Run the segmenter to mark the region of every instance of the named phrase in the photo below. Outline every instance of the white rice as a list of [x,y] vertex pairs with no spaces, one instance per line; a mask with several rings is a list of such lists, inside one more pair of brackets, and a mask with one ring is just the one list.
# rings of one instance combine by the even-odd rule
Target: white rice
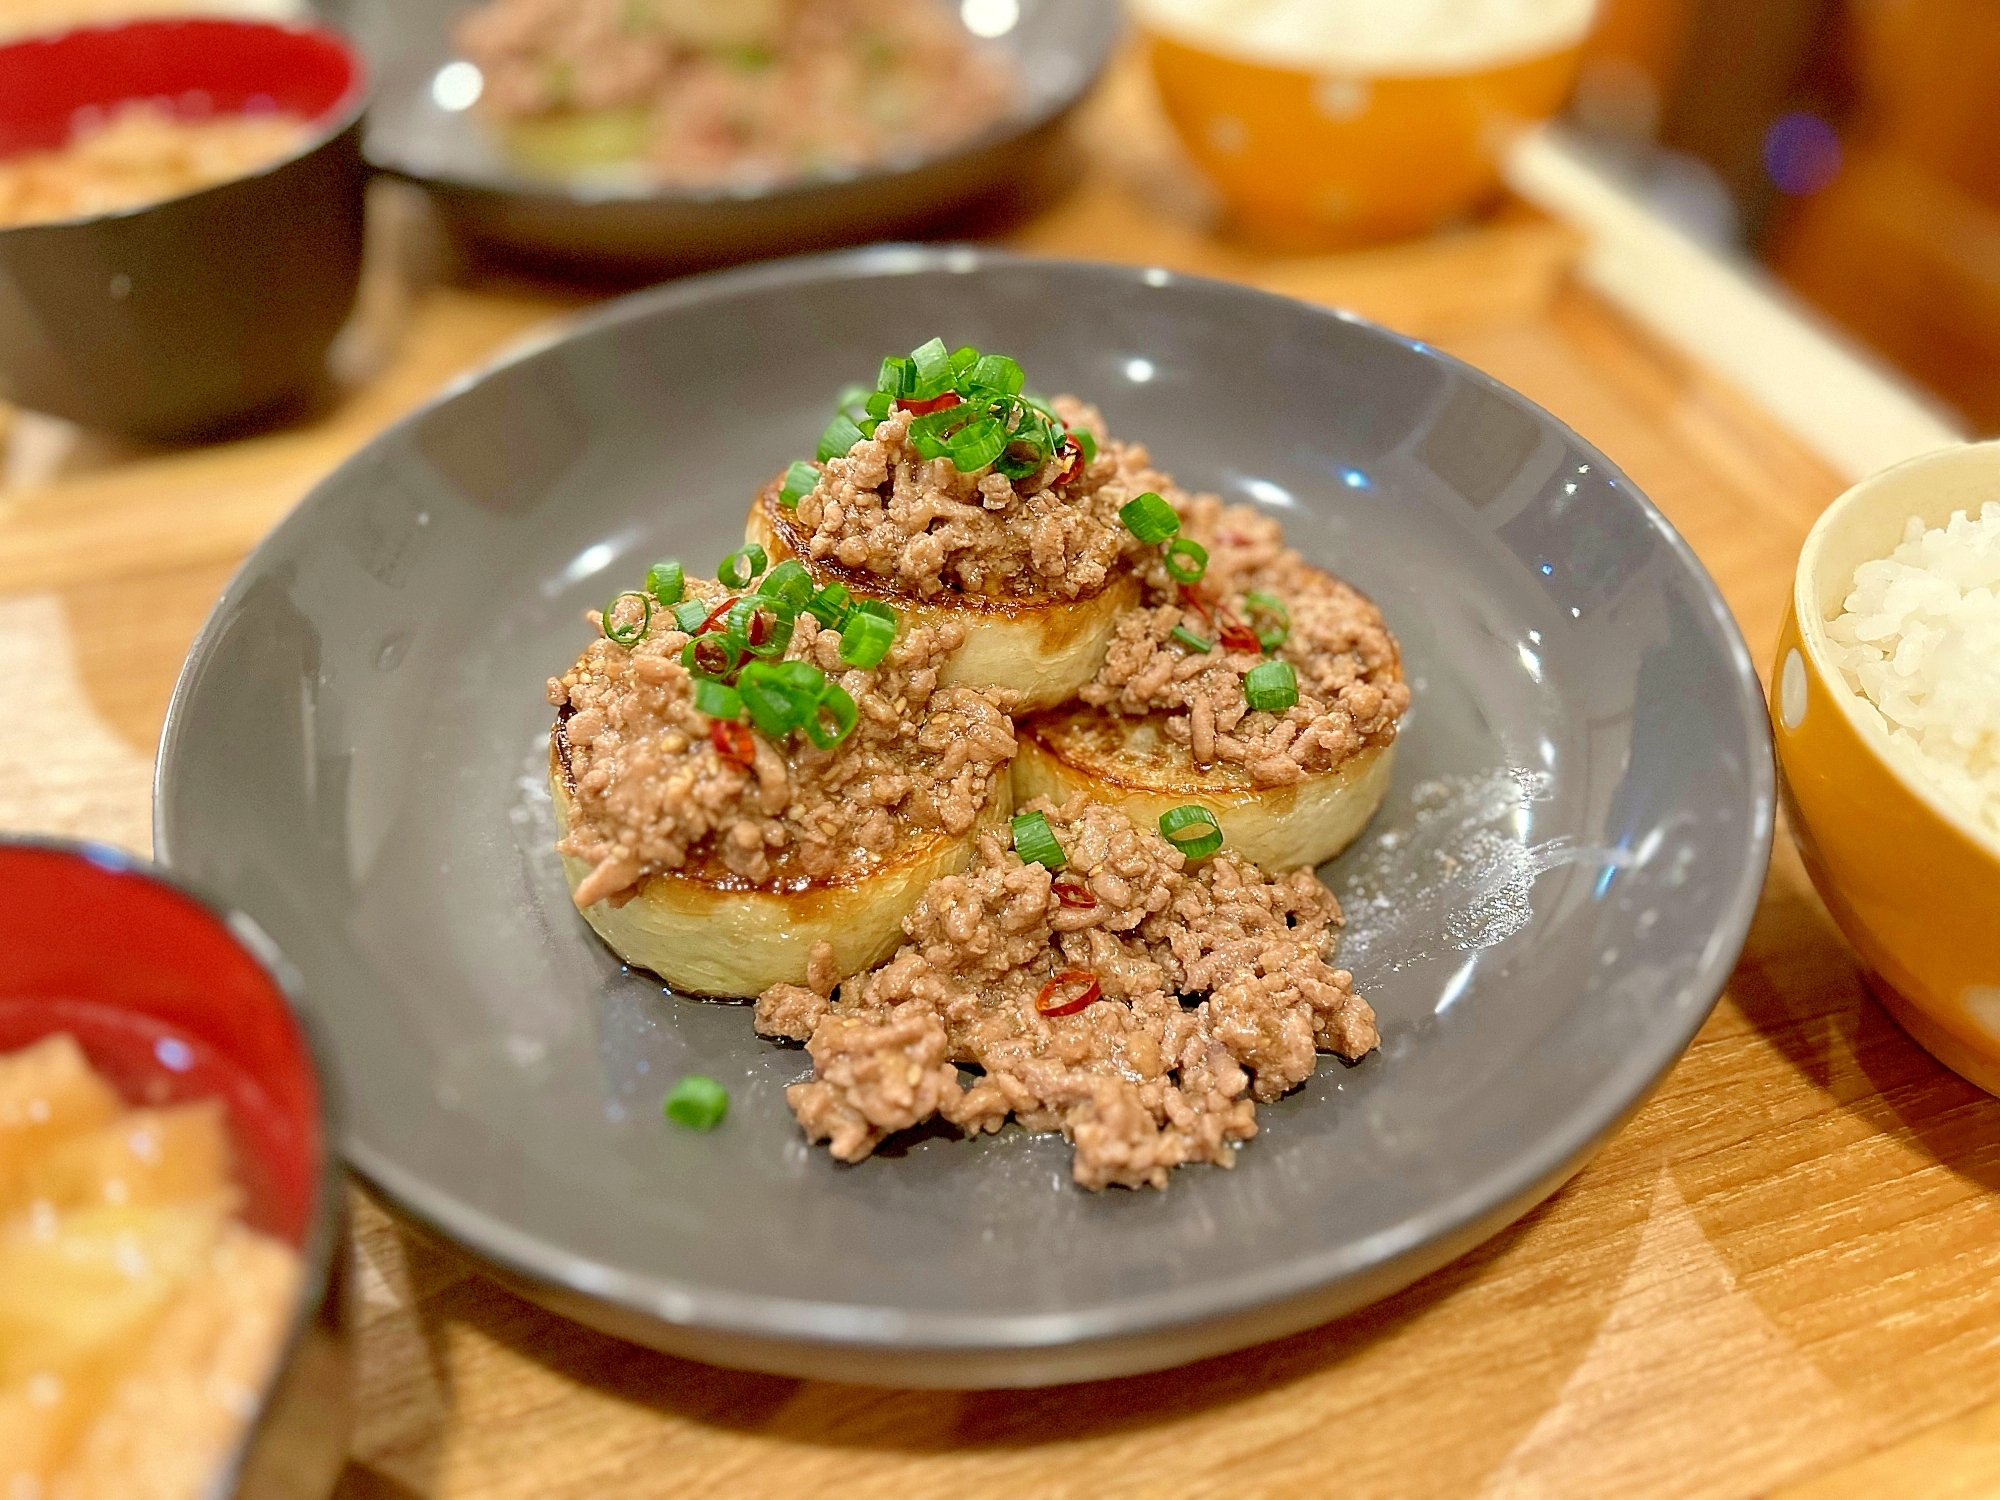
[[1381,75],[1442,75],[1504,66],[1575,45],[1588,30],[1597,0],[1133,0],[1139,18],[1156,28],[1224,53],[1258,58],[1283,67],[1308,67],[1330,72]]
[[1826,627],[1836,661],[1849,684],[1876,713],[1893,743],[1910,751],[1906,762],[1989,832],[2000,834],[2000,596],[2000,502],[1986,502],[1977,521],[1955,511],[1945,527],[1927,530],[1917,517],[1907,521],[1902,542],[1889,558],[1860,564],[1842,613]]

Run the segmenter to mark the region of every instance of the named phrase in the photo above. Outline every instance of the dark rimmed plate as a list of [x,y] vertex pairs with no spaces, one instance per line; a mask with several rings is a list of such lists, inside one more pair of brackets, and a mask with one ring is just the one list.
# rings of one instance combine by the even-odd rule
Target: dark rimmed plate
[[1058,148],[1061,125],[1102,73],[1122,25],[1117,0],[1018,0],[1018,19],[993,41],[1015,57],[1025,84],[1016,109],[990,132],[941,154],[760,188],[699,190],[619,185],[600,179],[562,183],[525,174],[510,164],[476,110],[445,108],[455,91],[437,85],[441,70],[458,61],[449,37],[453,20],[477,0],[322,0],[319,8],[352,31],[367,52],[377,79],[364,150],[371,165],[425,185],[449,222],[479,243],[537,267],[624,277],[653,276],[919,233],[966,213],[1014,210],[1054,191],[1067,167]]
[[[1605,457],[1526,399],[1425,346],[1309,305],[1164,272],[888,247],[727,273],[636,296],[465,383],[377,440],[324,481],[245,564],[197,642],[171,707],[159,768],[156,834],[165,859],[253,912],[302,969],[349,1094],[348,1160],[409,1213],[487,1259],[550,1305],[617,1333],[711,1362],[904,1385],[1034,1384],[1151,1369],[1289,1332],[1376,1299],[1462,1252],[1550,1193],[1635,1109],[1708,1015],[1745,936],[1769,856],[1773,772],[1759,683],[1724,603],[1681,539]],[[1384,1047],[1353,1069],[1335,1063],[1271,1108],[1233,1170],[1183,1169],[1167,1193],[1080,1192],[1059,1137],[923,1137],[846,1168],[805,1145],[781,1098],[807,1060],[757,1038],[742,1007],[679,999],[620,967],[572,911],[550,840],[543,685],[588,639],[581,615],[667,553],[706,563],[736,545],[754,488],[813,443],[837,387],[932,334],[1016,353],[1042,389],[1083,392],[1184,482],[1279,511],[1300,549],[1374,595],[1399,633],[1416,691],[1387,805],[1362,842],[1323,872],[1350,911],[1342,958],[1381,1013]],[[731,1117],[706,1137],[661,1123],[663,1089],[694,1070],[727,1084]]]

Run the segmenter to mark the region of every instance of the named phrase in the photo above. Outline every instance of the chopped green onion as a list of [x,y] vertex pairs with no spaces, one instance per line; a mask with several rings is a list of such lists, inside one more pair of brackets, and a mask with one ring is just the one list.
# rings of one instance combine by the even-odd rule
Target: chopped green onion
[[892,607],[877,599],[865,598],[855,602],[853,609],[861,613],[874,615],[889,621],[893,624],[898,623],[899,617]]
[[835,582],[821,587],[803,607],[824,627],[838,628],[853,610],[852,594],[843,583]]
[[728,1096],[726,1090],[711,1078],[700,1075],[691,1075],[681,1079],[666,1096],[663,1105],[663,1113],[667,1119],[686,1128],[705,1132],[713,1129],[723,1121],[728,1109]]
[[818,748],[829,749],[843,741],[854,729],[859,718],[853,698],[839,685],[829,679],[824,682],[820,695],[805,719],[803,727],[809,739]]
[[752,543],[728,555],[719,566],[717,578],[724,586],[733,589],[743,588],[763,573],[768,565],[768,555],[760,545]]
[[963,346],[951,354],[951,366],[956,377],[965,377],[978,363],[981,358],[981,351],[971,346]]
[[989,417],[971,423],[950,439],[947,445],[947,455],[960,472],[968,474],[989,466],[1007,450],[1009,443],[1007,434],[1000,422]]
[[681,661],[684,668],[697,677],[724,679],[740,667],[748,654],[744,640],[727,634],[710,632],[690,639],[682,650]]
[[1076,442],[1081,453],[1083,463],[1087,466],[1095,461],[1097,454],[1097,446],[1094,434],[1087,428],[1079,427],[1068,430],[1067,436]]
[[863,407],[869,417],[878,421],[888,416],[895,403],[895,396],[878,389],[864,400]]
[[1265,651],[1273,651],[1288,638],[1291,628],[1290,611],[1282,599],[1265,591],[1250,591],[1244,595],[1246,608],[1253,614],[1252,625],[1256,625],[1255,616],[1260,613],[1271,617],[1275,623],[1255,632]]
[[707,602],[698,597],[689,596],[675,607],[674,614],[677,627],[684,633],[692,635],[707,620],[711,607]]
[[1120,518],[1130,532],[1143,543],[1151,544],[1165,541],[1178,533],[1180,521],[1172,506],[1156,493],[1147,492],[1126,503],[1120,510]]
[[1163,562],[1168,574],[1179,583],[1190,584],[1199,581],[1206,571],[1209,556],[1205,547],[1189,538],[1177,537],[1169,541],[1164,551]]
[[995,390],[1010,396],[1019,394],[1024,384],[1024,375],[1017,362],[1005,355],[986,355],[979,358],[970,370],[969,383],[976,388]]
[[1290,663],[1274,660],[1260,663],[1247,674],[1243,684],[1246,698],[1253,711],[1283,712],[1296,704],[1299,697],[1295,670]]
[[795,611],[803,608],[814,592],[814,585],[810,574],[803,564],[795,558],[787,558],[780,562],[762,579],[757,591],[761,595],[784,602]]
[[949,433],[965,423],[967,415],[962,405],[946,408],[920,416],[911,422],[908,431],[908,439],[920,456],[929,459],[947,456]]
[[1188,803],[1170,810],[1159,819],[1160,834],[1190,859],[1206,858],[1222,847],[1224,837],[1215,815],[1205,807]]
[[685,575],[681,563],[676,560],[666,560],[653,565],[646,574],[645,589],[662,607],[671,607],[679,603],[685,592]]
[[1038,810],[1014,816],[1011,822],[1013,848],[1024,862],[1040,863],[1052,871],[1059,871],[1065,867],[1066,857],[1044,814]]
[[810,462],[802,460],[790,465],[784,476],[779,493],[780,504],[786,508],[795,508],[799,501],[817,486],[820,471]]
[[777,740],[802,725],[817,699],[817,692],[809,688],[802,691],[781,673],[777,664],[759,661],[746,664],[739,678],[737,691],[754,724],[768,739]]
[[736,689],[718,681],[704,677],[697,677],[694,682],[694,705],[698,711],[715,719],[734,720],[740,718],[743,708],[742,700]]
[[883,359],[877,385],[878,392],[889,397],[892,402],[914,388],[915,374],[913,363],[906,357],[891,355]]
[[843,387],[835,403],[838,410],[845,412],[859,420],[856,412],[865,412],[865,404],[871,392],[869,388],[856,383]]
[[812,662],[794,660],[771,663],[770,670],[776,674],[776,679],[797,693],[816,698],[827,679],[826,674]]
[[842,411],[829,422],[820,439],[816,453],[819,462],[827,462],[846,456],[855,445],[865,440],[866,436],[852,418]]
[[913,389],[905,392],[905,396],[919,400],[932,399],[953,387],[955,373],[952,367],[951,359],[941,339],[934,338],[911,353],[910,361],[914,374]]
[[886,619],[873,611],[857,608],[849,617],[841,630],[840,659],[845,665],[866,669],[879,665],[893,643],[896,632],[896,624],[893,618]]
[[1210,652],[1213,648],[1213,643],[1195,634],[1184,627],[1176,625],[1169,633],[1169,638],[1192,652],[1199,654]]
[[[653,607],[653,597],[643,592],[629,591],[615,596],[605,607],[602,613],[603,632],[606,638],[621,646],[629,648],[643,640],[650,626]],[[642,617],[636,625],[620,626],[615,619],[616,607],[627,599],[638,599],[642,606]]]
[[792,637],[797,610],[785,602],[759,594],[747,594],[733,604],[724,620],[728,636],[741,642],[749,655],[761,659],[781,658]]

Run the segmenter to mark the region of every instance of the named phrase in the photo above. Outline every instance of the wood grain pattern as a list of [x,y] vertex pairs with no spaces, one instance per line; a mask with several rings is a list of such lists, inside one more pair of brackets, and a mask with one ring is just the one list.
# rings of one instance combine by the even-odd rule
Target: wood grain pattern
[[[1875,1006],[1783,837],[1746,950],[1717,1012],[1653,1099],[1563,1193],[1475,1253],[1373,1309],[1293,1338],[1160,1375],[1038,1392],[920,1393],[837,1386],[726,1372],[623,1345],[538,1311],[355,1195],[361,1266],[360,1427],[339,1500],[551,1500],[698,1493],[783,1497],[1346,1495],[1373,1497],[1787,1496],[1791,1500],[2000,1494],[2000,1105],[1930,1062]],[[235,559],[324,469],[453,371],[570,304],[514,289],[442,284],[417,291],[375,377],[313,426],[197,453],[100,455],[42,489],[0,493],[0,822],[144,840],[146,768],[179,657]],[[1569,233],[1521,212],[1424,246],[1278,262],[1211,240],[1128,75],[1089,124],[1090,160],[1078,192],[1017,235],[1032,249],[1166,264],[1350,305],[1425,336],[1525,391],[1602,445],[1669,514],[1715,574],[1760,656],[1772,643],[1800,537],[1840,484],[1760,412],[1565,282]],[[147,622],[140,639],[93,628],[108,603]],[[55,712],[79,728],[46,747],[35,727]]]

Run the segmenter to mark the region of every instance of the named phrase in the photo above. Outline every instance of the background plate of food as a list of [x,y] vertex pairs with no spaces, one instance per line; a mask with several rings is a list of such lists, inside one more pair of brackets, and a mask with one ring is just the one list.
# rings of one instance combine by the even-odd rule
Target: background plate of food
[[1061,123],[1102,71],[1121,24],[1112,0],[502,0],[334,0],[325,10],[359,39],[378,73],[365,151],[373,165],[427,185],[451,222],[480,241],[541,266],[645,276],[914,233],[961,212],[1031,201],[1066,167],[1055,148]]
[[162,857],[253,911],[304,973],[350,1095],[347,1159],[394,1202],[560,1311],[664,1349],[746,1367],[897,1384],[1035,1384],[1152,1369],[1305,1327],[1392,1291],[1467,1249],[1555,1190],[1640,1103],[1708,1015],[1744,938],[1768,859],[1774,783],[1759,684],[1721,597],[1675,532],[1602,454],[1519,395],[1426,347],[1325,309],[1168,273],[890,246],[727,273],[636,296],[462,385],[349,460],[257,549],[197,641],[172,705],[158,773]]

